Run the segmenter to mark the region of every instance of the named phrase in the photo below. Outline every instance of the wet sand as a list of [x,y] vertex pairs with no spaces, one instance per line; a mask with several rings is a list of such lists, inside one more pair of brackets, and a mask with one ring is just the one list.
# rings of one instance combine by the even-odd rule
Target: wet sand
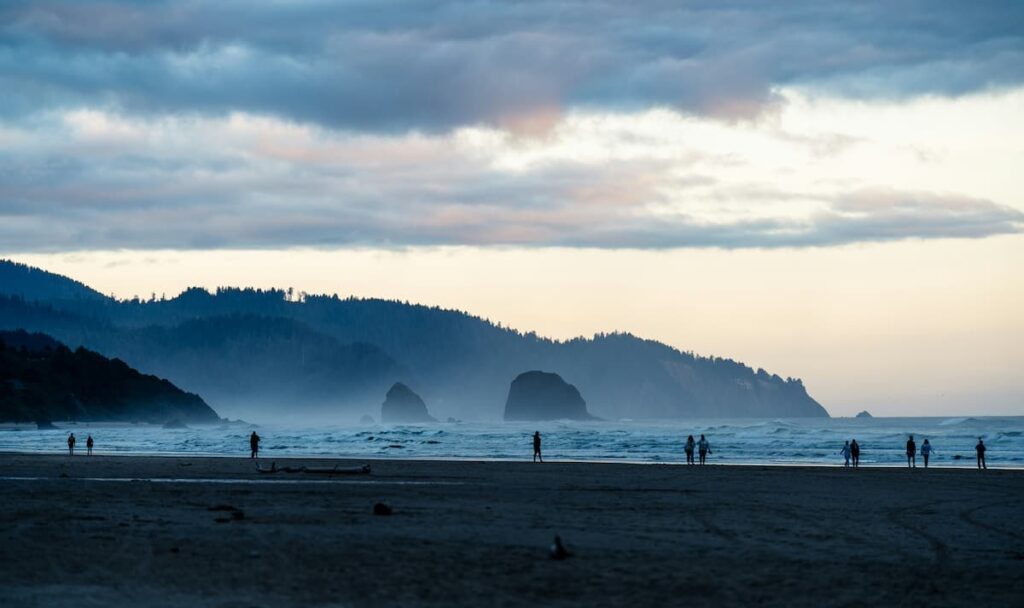
[[[817,606],[838,605],[1011,606],[1024,604],[1024,472],[1010,471],[741,467],[481,462],[371,461],[372,475],[327,479],[305,474],[259,475],[249,459],[182,457],[95,457],[0,454],[0,605],[7,606],[612,606],[715,605]],[[551,561],[546,551],[557,533],[574,555],[565,561]],[[276,459],[278,466],[335,465],[340,461]],[[392,516],[374,516],[372,506],[381,500],[394,507]]]

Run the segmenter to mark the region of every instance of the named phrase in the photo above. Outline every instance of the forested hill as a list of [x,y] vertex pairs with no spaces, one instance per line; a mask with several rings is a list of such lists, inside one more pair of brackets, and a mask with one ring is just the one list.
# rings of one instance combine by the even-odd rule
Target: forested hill
[[0,331],[0,421],[46,423],[57,420],[146,422],[162,424],[173,421],[188,423],[214,423],[220,420],[216,413],[196,395],[184,392],[166,380],[139,373],[120,360],[108,358],[83,348],[72,350],[48,336],[20,331]]
[[213,293],[193,288],[172,299],[116,301],[108,298],[75,301],[41,298],[0,298],[0,326],[47,331],[71,344],[83,344],[169,378],[189,390],[198,390],[221,410],[240,416],[252,404],[289,411],[304,405],[321,412],[354,416],[377,411],[388,385],[399,380],[416,389],[437,416],[470,419],[499,419],[511,380],[524,370],[539,369],[556,373],[580,389],[592,414],[605,418],[633,418],[827,416],[825,410],[807,394],[800,380],[784,379],[728,359],[701,357],[626,334],[609,334],[558,342],[514,331],[462,312],[393,301],[290,294],[284,291],[224,288]]
[[37,268],[7,260],[0,260],[0,292],[10,295],[19,295],[29,300],[48,301],[70,300],[75,301],[101,301],[106,299],[104,295],[75,280]]

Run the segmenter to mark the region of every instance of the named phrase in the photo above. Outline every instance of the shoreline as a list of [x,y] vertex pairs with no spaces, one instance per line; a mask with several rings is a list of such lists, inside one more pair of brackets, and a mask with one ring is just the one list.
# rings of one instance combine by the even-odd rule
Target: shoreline
[[[307,461],[342,462],[354,464],[379,462],[470,463],[520,463],[533,464],[529,457],[516,458],[444,457],[371,456],[366,458],[348,455],[289,454],[278,456],[260,456],[257,460],[261,462],[284,461]],[[790,462],[756,462],[744,461],[710,462],[703,468],[714,467],[761,469],[766,468],[799,469],[817,470],[844,469],[858,470],[865,469],[894,470],[904,469],[915,470],[958,470],[979,471],[974,463],[965,459],[963,465],[933,464],[926,468],[920,464],[914,469],[903,464],[869,463],[856,467],[846,467],[840,464]],[[66,452],[54,451],[30,451],[0,450],[0,458],[7,456],[34,456],[75,459],[104,458],[189,458],[253,460],[241,453],[236,454],[193,452],[118,452],[94,451],[94,456],[87,456],[83,453],[70,456]],[[699,469],[702,465],[687,465],[683,459],[679,461],[615,459],[552,459],[538,464],[581,464],[678,467]],[[1024,471],[1024,466],[1006,465],[996,463],[981,471],[1000,471],[1017,472]]]

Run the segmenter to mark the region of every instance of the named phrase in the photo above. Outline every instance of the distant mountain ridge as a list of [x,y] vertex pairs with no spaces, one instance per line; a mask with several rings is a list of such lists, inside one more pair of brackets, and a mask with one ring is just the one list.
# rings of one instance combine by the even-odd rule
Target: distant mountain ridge
[[[465,419],[500,419],[510,381],[523,371],[542,368],[556,373],[584,393],[591,413],[602,418],[645,418],[827,416],[827,412],[809,396],[799,380],[781,378],[728,359],[700,357],[627,334],[603,334],[561,342],[517,332],[462,312],[393,301],[308,295],[292,296],[282,290],[219,288],[213,293],[194,287],[169,300],[117,300],[103,296],[72,299],[47,295],[65,293],[59,286],[36,285],[34,295],[11,292],[0,282],[0,314],[0,327],[46,331],[71,344],[81,344],[122,359],[206,396],[220,409],[227,404],[240,415],[247,402],[286,412],[296,408],[347,417],[375,412],[381,394],[396,380],[411,381],[439,417],[453,416]],[[48,281],[71,280],[45,273]]]

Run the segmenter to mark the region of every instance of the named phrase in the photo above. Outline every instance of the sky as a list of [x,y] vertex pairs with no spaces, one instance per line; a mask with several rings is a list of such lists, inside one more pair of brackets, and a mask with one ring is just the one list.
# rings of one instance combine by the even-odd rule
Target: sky
[[1024,4],[1017,2],[457,2],[430,2],[5,2],[0,11],[0,255],[69,275],[116,296],[175,294],[189,285],[291,286],[304,291],[393,298],[466,310],[513,327],[559,339],[621,329],[702,354],[730,357],[803,382],[834,415],[1024,414],[1024,200]]

